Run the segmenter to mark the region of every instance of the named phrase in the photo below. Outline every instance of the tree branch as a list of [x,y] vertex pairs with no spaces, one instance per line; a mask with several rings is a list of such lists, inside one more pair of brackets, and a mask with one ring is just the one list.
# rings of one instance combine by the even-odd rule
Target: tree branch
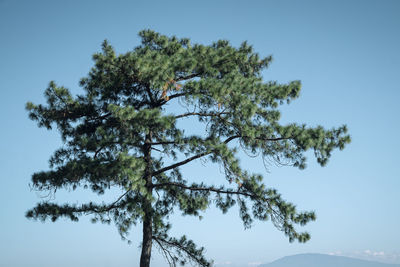
[[186,76],[182,76],[175,79],[176,82],[180,81],[187,80],[197,77],[201,76],[200,75],[199,73],[194,73]]
[[[178,167],[188,163],[194,160],[205,156],[210,154],[214,152],[216,150],[212,150],[210,151],[201,153],[188,158],[184,160],[171,165],[158,170],[158,171],[153,172],[153,176],[155,176],[164,172]],[[277,141],[284,140],[292,138],[292,137],[269,138],[257,138],[257,137],[254,139],[265,141]],[[229,137],[222,143],[226,144],[235,139],[240,138],[252,138],[248,136],[238,135],[237,135]],[[156,144],[160,145],[165,144],[174,144],[174,142],[172,142],[166,141],[168,142],[163,142],[153,143],[151,144]]]
[[164,145],[173,144],[177,144],[177,142],[173,141],[165,141],[163,142],[154,142],[150,144],[153,145]]
[[153,103],[151,104],[155,103],[153,96],[152,92],[151,94],[150,86],[148,85],[146,86],[145,87],[146,91],[148,95],[150,103]]
[[79,212],[90,212],[100,213],[107,212],[113,209],[119,207],[115,205],[132,190],[130,189],[128,189],[126,192],[119,197],[118,198],[118,199],[113,202],[106,207],[100,209],[94,208],[89,208],[78,210],[76,211]]
[[257,196],[253,194],[250,194],[250,193],[237,190],[238,191],[225,190],[219,189],[212,187],[200,187],[188,186],[184,184],[180,183],[170,182],[164,182],[166,183],[154,184],[153,186],[154,188],[159,187],[170,186],[174,186],[182,188],[187,190],[194,191],[209,191],[221,194],[225,194],[242,195],[248,197],[256,198]]
[[168,96],[168,100],[164,99],[163,98],[159,100],[159,101],[155,106],[155,107],[159,107],[163,105],[169,101],[173,99],[181,96],[184,96],[188,93],[178,93],[176,94],[175,94]]
[[221,115],[230,114],[231,114],[231,112],[227,112],[211,113],[206,113],[192,112],[188,112],[190,113],[186,113],[179,115],[175,116],[176,119],[184,117],[193,116],[197,115],[198,116],[205,116],[216,117],[220,117]]
[[112,203],[111,204],[108,209],[107,211],[108,211],[115,207],[116,204],[124,197],[130,192],[131,192],[131,189],[128,189],[125,193],[120,196],[117,200]]
[[181,250],[189,256],[189,258],[193,260],[202,266],[205,266],[201,260],[200,261],[196,255],[195,255],[190,251],[183,246],[181,246],[178,242],[174,242],[168,241],[162,238],[153,235],[152,238],[156,240],[157,241],[162,242],[168,245],[169,246],[174,247],[179,250]]
[[[153,171],[153,176],[155,176],[164,172],[175,168],[188,163],[194,160],[210,154],[215,150],[211,150],[213,151],[204,152],[188,158],[187,159],[177,163],[171,165],[154,172]],[[225,140],[224,143],[226,144],[232,140],[236,138],[238,138],[241,136],[234,136]]]
[[102,213],[107,212],[113,209],[122,207],[120,202],[122,198],[126,196],[131,190],[129,189],[115,201],[108,205],[97,205],[91,202],[87,204],[83,204],[79,207],[75,206],[71,206],[67,204],[61,206],[57,204],[46,202],[40,203],[34,208],[26,212],[26,217],[29,218],[39,219],[45,221],[49,217],[51,217],[51,220],[54,221],[61,217],[69,217],[72,221],[77,221],[78,219],[77,215],[79,215],[82,213],[88,214],[97,213]]
[[[162,252],[169,265],[169,266],[173,267],[176,266],[175,259],[169,250],[165,248],[164,247],[159,239],[153,236],[153,238],[156,242],[160,248],[160,249]],[[171,258],[171,262],[170,260]]]
[[176,168],[180,166],[188,163],[189,162],[207,155],[212,153],[212,151],[208,151],[210,152],[204,152],[188,158],[187,159],[177,163],[161,169],[157,171],[153,172],[153,176],[155,176],[169,170]]
[[242,196],[249,197],[256,200],[256,201],[260,201],[268,206],[270,212],[274,217],[277,223],[276,227],[278,227],[278,220],[283,221],[285,221],[285,219],[279,211],[275,210],[271,203],[270,204],[271,199],[266,198],[263,196],[258,196],[254,194],[247,192],[237,190],[237,191],[224,190],[215,188],[213,187],[200,187],[188,186],[184,184],[180,183],[170,182],[165,182],[167,183],[154,184],[153,187],[156,188],[156,187],[173,186],[179,187],[186,190],[195,191],[208,191],[213,192],[219,194],[237,195],[238,197]]

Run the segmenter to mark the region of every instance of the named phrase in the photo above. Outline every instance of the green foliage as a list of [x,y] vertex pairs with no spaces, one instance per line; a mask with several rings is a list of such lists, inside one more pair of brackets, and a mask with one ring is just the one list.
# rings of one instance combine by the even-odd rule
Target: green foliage
[[[271,63],[271,57],[262,58],[245,42],[238,48],[232,47],[227,41],[221,40],[209,45],[191,44],[189,40],[163,36],[148,29],[139,33],[142,40],[141,45],[126,53],[117,55],[107,41],[102,44],[102,52],[93,55],[94,65],[89,74],[79,82],[85,93],[73,97],[68,89],[51,82],[45,93],[46,105],[26,104],[30,118],[38,122],[39,127],[50,129],[56,127],[60,133],[64,144],[50,159],[51,170],[35,173],[32,177],[32,187],[39,191],[63,189],[89,188],[100,195],[112,187],[121,188],[124,193],[112,203],[104,204],[60,205],[45,201],[26,213],[27,217],[43,220],[64,217],[76,221],[81,214],[92,214],[92,222],[115,223],[124,239],[130,227],[138,222],[150,223],[152,228],[152,238],[171,266],[192,262],[202,266],[211,266],[204,257],[202,248],[197,248],[192,241],[184,237],[178,239],[168,236],[168,218],[176,207],[186,215],[198,216],[213,203],[224,212],[236,204],[245,227],[250,227],[254,219],[265,221],[269,220],[292,241],[306,242],[310,237],[308,233],[298,232],[294,225],[303,225],[315,219],[314,212],[298,212],[294,205],[283,200],[276,190],[266,187],[262,182],[262,176],[249,173],[241,168],[236,153],[241,149],[302,169],[306,167],[305,151],[313,150],[318,163],[324,167],[335,148],[343,149],[350,140],[345,126],[328,130],[320,126],[314,128],[298,124],[280,125],[279,106],[298,98],[301,85],[298,80],[285,84],[262,81],[261,72]],[[207,157],[224,168],[226,181],[221,181],[220,187],[203,183],[188,183],[178,168],[195,160]],[[194,135],[188,135],[179,127],[179,121],[185,118],[196,120],[205,127]],[[189,108],[184,112],[169,108],[177,105],[179,101]],[[150,221],[144,219],[147,214]]]

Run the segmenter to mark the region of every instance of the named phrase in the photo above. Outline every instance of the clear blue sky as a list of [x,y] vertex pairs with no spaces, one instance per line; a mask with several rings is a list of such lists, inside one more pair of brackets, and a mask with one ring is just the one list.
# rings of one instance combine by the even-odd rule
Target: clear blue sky
[[[320,124],[328,128],[347,123],[353,142],[343,152],[335,152],[327,167],[321,169],[310,156],[309,166],[304,172],[297,169],[270,167],[267,174],[260,159],[242,158],[242,164],[254,172],[264,173],[266,184],[277,188],[287,200],[296,203],[299,209],[316,211],[318,219],[304,228],[312,233],[312,240],[305,244],[289,244],[286,238],[269,223],[255,223],[252,229],[244,231],[235,207],[226,216],[213,209],[207,211],[202,221],[177,215],[173,218],[174,234],[185,234],[207,249],[207,256],[214,259],[220,266],[252,266],[284,256],[303,252],[330,253],[400,263],[400,179],[398,170],[400,141],[399,135],[400,95],[400,1],[227,1],[50,1],[22,1],[0,0],[0,195],[0,266],[15,267],[60,267],[75,266],[120,267],[137,266],[139,253],[138,245],[141,238],[141,227],[133,229],[130,236],[133,245],[122,242],[114,226],[92,224],[83,218],[79,223],[64,221],[42,223],[26,220],[23,213],[41,199],[28,188],[32,172],[47,169],[48,158],[61,143],[57,133],[37,128],[36,124],[28,119],[24,106],[27,101],[44,102],[43,91],[51,79],[79,94],[78,80],[87,74],[92,64],[91,55],[100,49],[101,42],[107,38],[118,52],[124,52],[138,45],[137,32],[143,29],[150,28],[165,34],[191,38],[193,42],[208,44],[218,39],[228,39],[236,46],[246,39],[262,56],[273,55],[274,62],[264,76],[265,80],[276,80],[283,82],[299,79],[303,82],[301,97],[283,110],[283,122],[302,122],[312,125]],[[56,196],[58,200],[76,202],[90,197],[80,192],[71,194],[62,192]],[[194,176],[218,170],[196,164],[186,172]],[[167,266],[156,251],[153,260],[153,267]]]

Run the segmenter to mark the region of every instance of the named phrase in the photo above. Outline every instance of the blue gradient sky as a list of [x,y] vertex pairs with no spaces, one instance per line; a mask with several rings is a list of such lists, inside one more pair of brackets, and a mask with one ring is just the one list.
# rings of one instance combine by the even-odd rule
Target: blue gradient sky
[[[24,106],[27,101],[44,102],[43,91],[51,79],[79,94],[78,80],[86,75],[92,65],[91,55],[100,49],[101,42],[107,38],[118,52],[124,52],[138,45],[137,32],[148,27],[165,34],[191,38],[193,42],[208,44],[218,39],[228,39],[236,46],[246,39],[262,56],[273,55],[274,62],[264,75],[265,79],[283,82],[299,79],[303,82],[302,97],[283,109],[283,122],[297,121],[313,125],[320,124],[328,128],[346,123],[354,140],[343,152],[335,152],[327,167],[320,168],[311,157],[307,170],[270,166],[267,173],[260,159],[242,158],[242,164],[250,170],[265,174],[265,183],[278,189],[286,199],[296,203],[299,209],[316,211],[318,219],[304,228],[312,233],[312,240],[305,244],[289,244],[286,238],[269,223],[255,223],[252,229],[244,231],[235,207],[226,216],[212,208],[206,212],[202,221],[177,214],[173,219],[174,235],[185,234],[207,249],[207,256],[214,259],[220,266],[250,266],[271,261],[282,256],[306,252],[329,253],[400,263],[400,194],[399,159],[400,71],[400,1],[163,1],[22,1],[0,0],[0,168],[0,266],[14,267],[27,266],[33,267],[74,266],[120,267],[137,266],[139,257],[140,226],[131,230],[132,245],[122,242],[114,226],[91,224],[85,217],[78,223],[61,220],[53,224],[25,220],[24,213],[40,199],[36,193],[29,190],[28,183],[33,172],[46,169],[49,156],[61,143],[57,133],[37,128],[35,123],[28,119]],[[206,168],[198,162],[185,170],[187,174],[199,179],[199,174],[212,175],[219,172],[217,167]],[[94,197],[84,192],[69,193],[61,192],[56,196],[59,201],[75,202]],[[167,266],[155,250],[153,261],[153,267]]]

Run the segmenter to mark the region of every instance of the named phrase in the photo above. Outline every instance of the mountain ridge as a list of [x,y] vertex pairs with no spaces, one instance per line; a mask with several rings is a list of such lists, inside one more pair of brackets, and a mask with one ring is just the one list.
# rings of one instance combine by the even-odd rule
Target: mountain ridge
[[349,257],[328,255],[326,254],[309,253],[305,254],[300,254],[289,256],[284,257],[270,263],[264,264],[259,265],[258,267],[400,267],[400,264],[392,264],[366,260],[358,259]]

